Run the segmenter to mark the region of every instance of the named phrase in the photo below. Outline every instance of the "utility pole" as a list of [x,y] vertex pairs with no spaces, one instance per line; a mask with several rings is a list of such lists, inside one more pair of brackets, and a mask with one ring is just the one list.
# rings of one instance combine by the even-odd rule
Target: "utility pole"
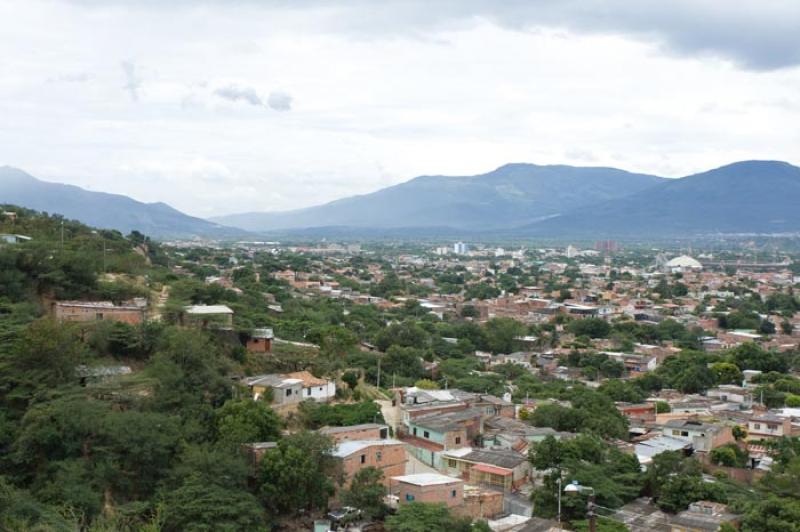
[[589,496],[587,507],[587,515],[589,522],[589,532],[596,532],[596,524],[595,501],[595,495],[593,491]]
[[64,246],[64,222],[65,221],[61,220],[61,246],[62,250]]
[[380,388],[381,378],[381,359],[382,358],[378,357],[377,364],[377,388]]

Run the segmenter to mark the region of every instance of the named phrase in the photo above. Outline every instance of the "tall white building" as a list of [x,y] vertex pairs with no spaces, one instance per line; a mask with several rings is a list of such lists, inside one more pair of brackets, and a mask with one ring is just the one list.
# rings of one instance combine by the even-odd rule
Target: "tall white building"
[[456,242],[453,247],[454,253],[459,254],[466,254],[468,251],[468,245],[462,242]]

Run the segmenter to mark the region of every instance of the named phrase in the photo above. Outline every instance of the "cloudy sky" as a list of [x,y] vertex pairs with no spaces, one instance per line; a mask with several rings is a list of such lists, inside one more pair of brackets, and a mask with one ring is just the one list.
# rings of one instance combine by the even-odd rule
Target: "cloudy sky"
[[0,0],[0,164],[15,165],[38,177],[131,196],[142,201],[164,201],[193,215],[206,216],[253,210],[283,210],[308,206],[349,195],[368,192],[424,174],[470,175],[488,171],[507,162],[559,163],[610,166],[677,177],[743,159],[781,159],[800,165],[800,3],[796,0],[503,0],[248,0],[74,0],[70,1]]

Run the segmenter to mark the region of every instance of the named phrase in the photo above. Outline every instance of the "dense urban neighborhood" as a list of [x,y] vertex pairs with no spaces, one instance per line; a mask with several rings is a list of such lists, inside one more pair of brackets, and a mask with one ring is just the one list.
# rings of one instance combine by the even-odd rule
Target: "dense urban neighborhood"
[[790,240],[722,237],[696,248],[679,244],[602,241],[567,244],[370,241],[247,242],[181,241],[157,243],[137,232],[126,235],[6,204],[0,218],[0,428],[0,528],[7,530],[233,530],[544,531],[549,530],[800,531],[800,297],[800,252]]

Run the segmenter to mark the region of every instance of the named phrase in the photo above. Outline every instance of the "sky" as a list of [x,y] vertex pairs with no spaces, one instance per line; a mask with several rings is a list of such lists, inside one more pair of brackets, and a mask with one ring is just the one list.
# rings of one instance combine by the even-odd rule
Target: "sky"
[[800,165],[800,8],[798,0],[503,0],[59,0],[0,0],[0,163],[18,167],[39,178],[132,197],[147,202],[163,201],[189,214],[205,217],[238,212],[289,210],[376,190],[422,175],[475,175],[511,162],[607,166],[677,178],[743,159],[778,159]]

